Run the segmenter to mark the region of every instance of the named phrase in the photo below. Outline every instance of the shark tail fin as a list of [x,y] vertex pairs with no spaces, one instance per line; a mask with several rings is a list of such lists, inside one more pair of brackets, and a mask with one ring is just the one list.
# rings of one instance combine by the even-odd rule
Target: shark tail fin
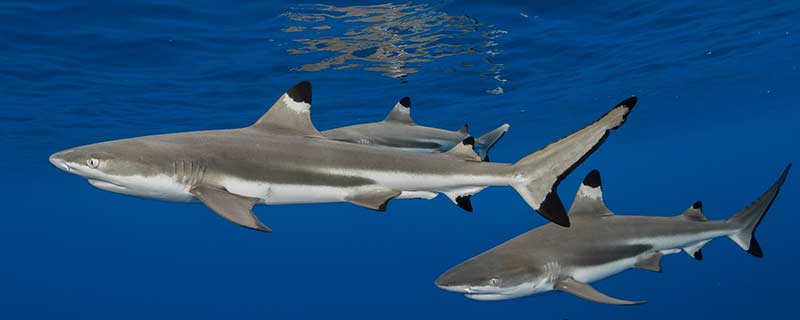
[[557,194],[556,190],[560,182],[581,163],[593,153],[605,140],[612,130],[619,128],[626,120],[628,115],[637,102],[637,97],[631,97],[619,103],[604,115],[592,123],[568,136],[556,141],[518,161],[512,166],[517,180],[510,185],[519,193],[529,206],[551,221],[562,226],[568,227],[570,222],[563,204]]
[[790,163],[785,169],[778,180],[768,190],[752,203],[732,216],[728,221],[738,229],[728,237],[735,242],[735,243],[752,255],[759,258],[763,257],[763,253],[760,246],[755,237],[754,233],[761,221],[763,217],[774,201],[778,194],[780,189],[786,178],[791,167]]
[[489,162],[489,151],[505,134],[508,130],[510,126],[509,124],[504,124],[499,127],[493,130],[486,133],[475,140],[475,150],[483,161]]

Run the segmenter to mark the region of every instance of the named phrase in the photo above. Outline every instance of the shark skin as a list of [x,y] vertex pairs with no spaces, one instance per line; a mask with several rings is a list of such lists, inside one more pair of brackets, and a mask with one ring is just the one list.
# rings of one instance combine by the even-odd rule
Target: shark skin
[[631,305],[645,303],[645,301],[631,301],[612,298],[592,288],[589,284],[632,268],[661,272],[660,262],[663,256],[683,251],[698,260],[702,259],[701,248],[712,239],[727,236],[744,250],[757,257],[764,256],[753,234],[764,215],[776,197],[790,169],[790,164],[772,187],[755,201],[727,220],[710,221],[702,214],[702,202],[697,202],[680,215],[672,217],[660,217],[615,215],[603,203],[600,176],[596,170],[589,173],[579,189],[570,211],[571,228],[562,228],[551,223],[531,230],[462,263],[441,275],[434,283],[442,289],[463,294],[469,298],[477,300],[506,300],[556,290],[566,292],[594,302],[617,305]]
[[622,124],[635,103],[635,98],[629,98],[596,121],[571,135],[555,142],[514,164],[480,162],[469,143],[475,140],[469,137],[445,153],[415,153],[392,149],[342,142],[328,139],[315,129],[310,119],[311,85],[305,80],[284,93],[256,123],[248,127],[237,129],[188,132],[140,137],[92,144],[62,151],[51,155],[49,160],[57,168],[87,179],[95,187],[111,192],[166,201],[189,202],[199,201],[226,220],[254,230],[270,231],[251,210],[255,204],[288,204],[338,202],[348,202],[373,210],[384,211],[390,199],[431,198],[442,192],[462,208],[471,208],[469,197],[489,186],[512,186],[532,208],[543,216],[564,226],[569,226],[569,220],[555,190],[559,181],[601,144],[612,130]]
[[[321,132],[325,137],[334,140],[369,145],[388,147],[414,152],[446,152],[462,141],[470,136],[466,125],[458,131],[453,131],[418,125],[412,119],[410,114],[411,104],[409,96],[399,100],[383,121],[348,126],[328,130]],[[488,161],[488,151],[501,139],[511,126],[504,124],[476,139],[474,148],[483,161]]]

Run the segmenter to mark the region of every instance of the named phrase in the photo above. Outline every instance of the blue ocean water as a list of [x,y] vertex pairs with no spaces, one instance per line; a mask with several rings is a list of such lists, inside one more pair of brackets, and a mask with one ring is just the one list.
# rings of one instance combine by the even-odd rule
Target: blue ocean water
[[0,319],[210,318],[440,318],[635,319],[792,317],[799,284],[797,243],[798,172],[793,172],[757,233],[766,258],[754,259],[724,238],[704,247],[705,260],[696,262],[683,254],[666,257],[661,275],[635,269],[596,283],[596,288],[618,298],[650,300],[645,306],[617,307],[594,304],[559,292],[500,302],[476,302],[434,287],[434,278],[457,263],[546,222],[508,188],[490,188],[473,197],[475,213],[467,214],[446,199],[394,201],[387,213],[375,213],[346,203],[259,207],[255,211],[275,232],[267,235],[231,225],[198,204],[164,203],[103,192],[49,165],[48,154],[77,145],[148,134],[245,126],[255,121],[282,92],[300,80],[311,79],[314,90],[313,121],[322,129],[381,119],[399,97],[412,96],[414,119],[421,124],[455,130],[467,122],[475,135],[509,121],[511,130],[492,152],[493,161],[511,162],[589,123],[627,96],[638,95],[639,103],[626,124],[558,187],[568,206],[580,181],[593,167],[602,170],[607,205],[619,214],[674,215],[701,199],[709,219],[725,219],[769,188],[785,165],[800,159],[798,120],[800,116],[800,4],[790,1],[619,1],[608,4],[580,1],[543,1],[522,5],[511,1],[339,2],[335,6],[271,1],[169,3],[165,1],[114,2],[30,1],[11,0],[0,3],[0,125],[3,209],[0,227]]

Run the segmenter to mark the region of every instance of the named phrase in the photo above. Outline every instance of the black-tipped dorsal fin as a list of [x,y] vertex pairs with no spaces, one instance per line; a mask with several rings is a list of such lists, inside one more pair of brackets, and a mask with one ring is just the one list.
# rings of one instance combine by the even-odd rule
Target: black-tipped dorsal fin
[[576,194],[575,198],[569,211],[569,216],[577,218],[582,217],[597,217],[610,216],[614,214],[605,206],[603,199],[601,178],[598,170],[592,170],[584,179]]
[[410,107],[411,105],[409,96],[404,98],[400,99],[383,121],[390,122],[394,122],[406,124],[415,124],[410,114]]
[[481,158],[474,150],[475,139],[470,136],[463,140],[459,143],[449,150],[445,152],[445,154],[457,157],[461,159],[472,161],[481,161]]
[[314,127],[310,117],[311,97],[312,97],[310,81],[302,81],[290,89],[280,97],[260,119],[250,127],[272,131],[277,133],[323,137],[321,133]]
[[708,221],[707,217],[703,214],[702,209],[702,201],[697,201],[685,211],[681,214],[681,218],[692,221],[697,221],[701,222]]
[[469,126],[468,124],[464,124],[457,132],[467,135],[469,135]]

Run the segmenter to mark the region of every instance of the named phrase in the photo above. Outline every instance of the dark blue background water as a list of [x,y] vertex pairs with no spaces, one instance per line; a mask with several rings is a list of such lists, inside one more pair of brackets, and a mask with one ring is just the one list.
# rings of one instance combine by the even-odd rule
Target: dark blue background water
[[675,215],[699,199],[711,219],[724,219],[766,190],[787,163],[799,160],[800,4],[792,1],[737,2],[721,1],[621,1],[609,6],[580,1],[551,1],[528,5],[490,1],[413,3],[355,8],[352,3],[329,7],[258,1],[238,3],[199,1],[178,5],[157,1],[136,3],[3,1],[0,8],[0,108],[2,221],[0,227],[0,318],[287,318],[291,317],[404,318],[635,319],[791,317],[795,315],[798,285],[798,173],[794,171],[758,232],[766,259],[753,259],[725,238],[713,241],[704,249],[706,260],[698,262],[681,253],[665,258],[663,275],[635,269],[595,284],[601,290],[619,298],[651,300],[648,305],[625,308],[600,305],[559,293],[494,303],[478,302],[437,289],[432,281],[451,266],[545,222],[509,188],[490,188],[473,198],[476,213],[467,214],[445,199],[397,201],[382,215],[346,203],[260,207],[255,210],[275,232],[267,235],[232,226],[200,205],[157,202],[104,192],[50,166],[46,157],[54,151],[82,144],[148,134],[245,126],[256,120],[283,91],[301,79],[310,79],[314,87],[313,121],[322,129],[381,119],[398,98],[410,94],[417,123],[455,129],[467,121],[476,135],[507,121],[513,127],[493,152],[493,160],[511,162],[586,124],[629,95],[641,97],[627,124],[559,186],[567,206],[583,176],[594,167],[602,170],[608,207],[622,214]]

